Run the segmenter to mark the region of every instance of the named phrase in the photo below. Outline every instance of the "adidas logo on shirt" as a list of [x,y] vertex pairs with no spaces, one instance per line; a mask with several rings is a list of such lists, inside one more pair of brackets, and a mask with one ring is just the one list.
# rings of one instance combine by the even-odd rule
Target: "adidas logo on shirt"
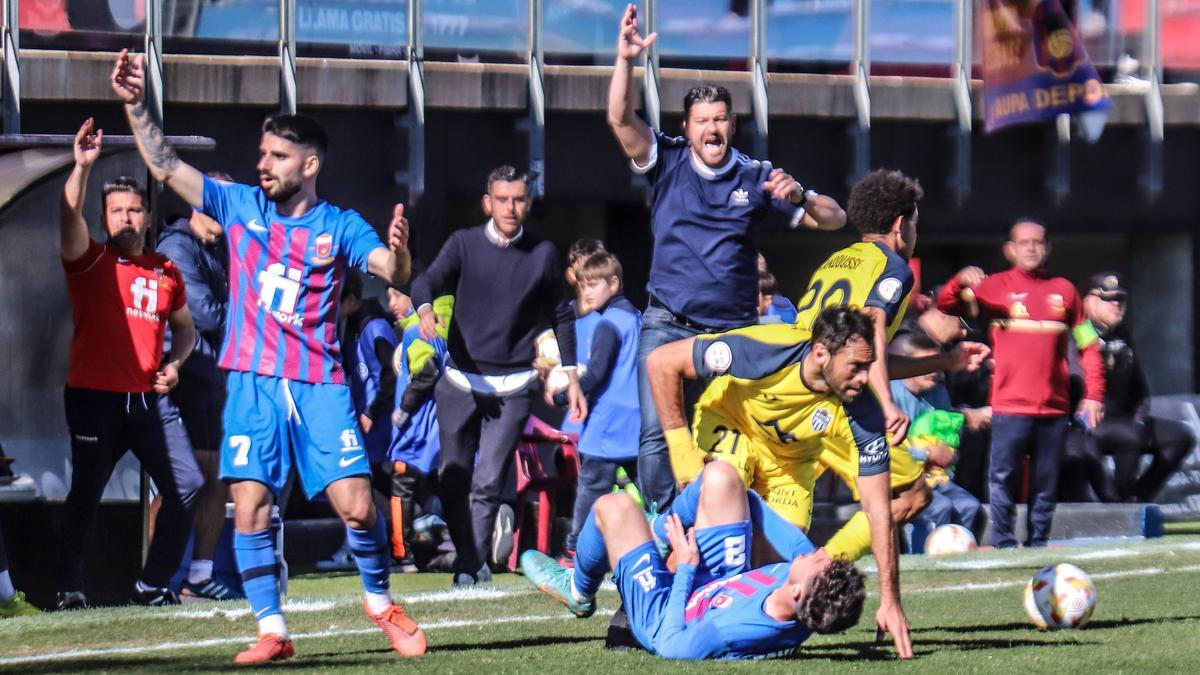
[[730,206],[745,206],[749,205],[749,194],[747,190],[743,189],[735,189],[730,196]]

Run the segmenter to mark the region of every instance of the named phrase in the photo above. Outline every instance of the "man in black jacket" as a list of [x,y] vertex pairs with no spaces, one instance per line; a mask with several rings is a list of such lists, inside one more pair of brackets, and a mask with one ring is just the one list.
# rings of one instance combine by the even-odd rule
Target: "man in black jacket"
[[432,299],[443,294],[455,295],[455,307],[448,334],[448,364],[435,390],[441,447],[439,486],[445,517],[457,551],[454,583],[461,586],[491,579],[486,564],[506,476],[538,386],[534,338],[543,324],[553,322],[570,382],[568,393],[572,417],[580,421],[586,416],[586,403],[575,372],[574,308],[565,301],[559,255],[553,244],[524,230],[523,225],[530,203],[526,176],[510,166],[502,166],[490,172],[481,204],[490,221],[480,226],[458,230],[449,237],[436,259],[412,285],[412,299],[417,308],[423,338],[432,342],[439,319],[432,310]]
[[[1195,439],[1189,428],[1179,421],[1150,416],[1148,385],[1129,336],[1123,325],[1128,295],[1119,275],[1111,271],[1094,275],[1084,302],[1084,313],[1100,335],[1099,343],[1105,366],[1106,382],[1105,418],[1093,429],[1072,433],[1067,443],[1066,461],[1075,468],[1063,474],[1068,483],[1063,490],[1076,499],[1084,491],[1082,482],[1085,478],[1102,501],[1151,501],[1195,444]],[[1112,455],[1116,470],[1110,475],[1102,464],[1102,455]],[[1148,454],[1153,458],[1150,466],[1138,475],[1142,454]]]

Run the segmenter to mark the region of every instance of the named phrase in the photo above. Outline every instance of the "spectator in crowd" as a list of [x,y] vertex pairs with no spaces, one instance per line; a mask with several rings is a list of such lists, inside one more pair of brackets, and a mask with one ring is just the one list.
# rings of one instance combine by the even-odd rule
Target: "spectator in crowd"
[[[980,507],[980,501],[964,489],[953,482],[953,468],[956,459],[955,450],[941,443],[926,447],[914,442],[909,448],[914,460],[924,463],[932,493],[932,499],[926,509],[916,518],[925,520],[933,527],[953,523],[972,529]],[[914,421],[933,410],[951,411],[953,407],[940,373],[931,373],[901,380],[891,380],[890,385],[893,399],[904,414]],[[912,358],[932,357],[942,353],[940,346],[925,334],[902,333],[893,340],[889,348],[898,354]],[[962,408],[958,411],[963,414],[967,428],[979,429],[990,424],[991,409]]]
[[1102,362],[1095,329],[1086,320],[1079,296],[1068,279],[1050,276],[1045,267],[1050,250],[1044,225],[1024,217],[1013,224],[1003,251],[1013,268],[988,277],[977,267],[965,267],[943,287],[936,300],[940,311],[961,315],[977,315],[990,320],[995,367],[990,400],[993,411],[989,474],[990,513],[995,545],[999,548],[1014,548],[1014,499],[1021,479],[1023,457],[1031,455],[1032,501],[1028,508],[1028,546],[1046,546],[1056,504],[1060,458],[1066,429],[1069,397],[1067,355],[1069,335],[1075,339],[1086,374],[1086,390],[1079,414],[1093,427],[1103,418],[1105,387]]
[[[581,465],[574,509],[573,527],[566,539],[567,558],[573,555],[577,537],[594,504],[599,497],[612,491],[619,469],[623,469],[630,478],[636,480],[638,435],[640,426],[640,408],[638,402],[636,352],[642,314],[622,295],[623,275],[621,264],[613,254],[602,251],[585,258],[576,273],[581,298],[599,319],[586,327],[591,334],[585,337],[577,323],[577,341],[589,344],[588,351],[578,350],[577,364],[588,366],[579,384],[589,401],[589,416],[583,425],[578,444]],[[555,392],[554,404],[566,404],[565,391]]]
[[[783,323],[794,323],[797,315],[796,308],[792,302],[783,294],[779,292],[777,281],[769,271],[765,257],[759,252],[758,257],[758,269],[760,288],[760,323],[778,322]],[[770,275],[771,282],[767,287],[772,289],[770,301],[764,315],[761,311],[761,304],[764,299],[762,294],[765,275]]]
[[407,282],[411,269],[403,204],[394,205],[384,244],[375,229],[354,211],[341,209],[317,197],[317,180],[326,160],[329,139],[318,121],[303,115],[273,114],[263,122],[258,144],[257,187],[217,182],[181,160],[146,107],[144,57],[121,50],[109,80],[123,106],[139,152],[151,175],[226,228],[230,259],[231,306],[219,363],[228,373],[221,475],[229,482],[234,504],[234,552],[258,631],[257,644],[235,656],[234,664],[251,665],[292,658],[295,654],[281,606],[274,539],[269,529],[272,507],[294,468],[309,498],[323,493],[343,522],[359,568],[364,610],[400,655],[415,656],[426,652],[425,634],[392,599],[386,527],[371,498],[369,472],[341,362],[336,330],[343,270],[354,267],[394,283]]
[[[178,218],[167,224],[159,236],[157,252],[172,261],[184,279],[188,306],[195,325],[197,340],[192,354],[180,370],[179,384],[166,396],[159,397],[158,406],[168,447],[173,456],[194,454],[205,484],[197,496],[195,507],[193,552],[188,574],[179,592],[182,596],[194,599],[225,600],[241,596],[213,576],[213,559],[226,519],[227,485],[219,479],[220,451],[223,432],[222,416],[225,400],[225,373],[216,364],[224,335],[228,297],[228,255],[222,227],[200,211],[193,211],[188,218]],[[210,178],[231,183],[233,178],[220,172],[209,172]],[[165,350],[169,348],[174,335],[168,330]]]
[[[195,345],[195,328],[186,302],[184,279],[175,265],[164,256],[149,252],[146,245],[147,217],[144,188],[133,178],[121,177],[103,187],[101,216],[108,239],[102,243],[91,239],[83,214],[88,176],[101,151],[103,133],[88,118],[79,129],[74,140],[74,167],[65,185],[60,220],[61,252],[75,327],[64,399],[71,444],[72,478],[65,505],[62,560],[67,568],[56,603],[60,610],[87,606],[83,585],[83,560],[101,496],[118,459],[131,449],[164,497],[156,518],[155,536],[131,598],[135,603],[151,605],[178,604],[178,599],[167,585],[180,564],[191,528],[191,505],[204,480],[192,452],[171,454],[165,438],[156,398],[168,393],[179,383],[179,370]],[[163,338],[169,323],[174,337],[169,354],[163,360]]]
[[516,446],[528,417],[537,385],[534,338],[541,322],[546,319],[556,327],[564,367],[569,373],[568,397],[572,416],[581,421],[586,415],[586,405],[575,371],[574,309],[562,299],[562,276],[554,245],[526,231],[523,226],[529,205],[527,176],[510,166],[500,166],[489,174],[482,203],[489,220],[483,225],[457,231],[449,237],[435,260],[413,284],[412,299],[420,318],[422,339],[435,340],[440,319],[431,305],[434,297],[448,293],[455,295],[455,311],[447,333],[448,363],[436,389],[441,448],[439,484],[443,508],[457,551],[455,584],[469,585],[492,578],[486,562],[503,489],[502,481],[512,464]]
[[[1098,344],[1104,366],[1105,382],[1105,417],[1095,428],[1078,428],[1068,435],[1066,459],[1075,470],[1063,472],[1063,482],[1069,485],[1088,482],[1102,501],[1152,501],[1195,444],[1195,437],[1185,424],[1175,420],[1151,416],[1148,384],[1124,321],[1129,296],[1120,275],[1105,271],[1092,277],[1089,289],[1083,300],[1084,313],[1099,334]],[[1107,455],[1113,458],[1115,471],[1109,474],[1101,459]],[[1151,463],[1143,473],[1140,469],[1142,455],[1151,456]]]
[[370,461],[373,465],[385,462],[391,438],[391,418],[396,388],[396,375],[392,368],[393,357],[398,341],[390,319],[377,298],[363,298],[364,287],[362,275],[352,270],[345,278],[342,290],[341,309],[345,324],[341,342],[344,346],[343,362],[359,426]]
[[786,215],[791,225],[830,230],[842,228],[846,216],[834,199],[804,188],[785,171],[749,157],[730,146],[735,129],[731,95],[724,87],[709,85],[695,87],[684,96],[682,137],[673,137],[652,129],[636,115],[634,89],[630,86],[635,59],[654,42],[658,34],[639,35],[635,4],[628,4],[620,23],[616,59],[608,97],[608,122],[635,172],[646,175],[652,190],[651,228],[654,242],[648,284],[649,306],[644,314],[639,351],[639,389],[642,422],[639,463],[640,488],[646,501],[665,509],[677,490],[661,425],[655,413],[645,360],[656,347],[677,340],[756,324],[757,286],[755,235],[757,227],[772,210]]
[[424,505],[428,513],[440,458],[440,443],[434,391],[447,362],[446,330],[452,320],[454,296],[440,296],[433,301],[433,311],[442,321],[436,326],[437,336],[433,341],[425,341],[420,335],[419,319],[408,296],[394,288],[388,288],[389,309],[397,316],[402,340],[393,355],[393,369],[396,373],[395,407],[392,418],[393,425],[389,455],[392,465],[391,502],[393,528],[393,555],[399,561],[398,570],[405,573],[418,571],[413,549],[414,527],[418,506]]
[[774,305],[774,299],[778,291],[777,281],[774,275],[768,271],[764,272],[760,271],[758,277],[758,297],[757,310],[759,323],[781,323],[780,317],[770,314]]

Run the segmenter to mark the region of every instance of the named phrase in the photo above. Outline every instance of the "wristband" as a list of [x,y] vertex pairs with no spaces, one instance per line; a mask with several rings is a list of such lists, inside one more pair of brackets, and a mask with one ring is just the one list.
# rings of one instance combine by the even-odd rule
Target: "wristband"
[[701,474],[705,460],[705,454],[698,448],[690,431],[686,426],[674,429],[664,430],[664,437],[666,441],[673,471],[677,481],[681,484],[692,482]]

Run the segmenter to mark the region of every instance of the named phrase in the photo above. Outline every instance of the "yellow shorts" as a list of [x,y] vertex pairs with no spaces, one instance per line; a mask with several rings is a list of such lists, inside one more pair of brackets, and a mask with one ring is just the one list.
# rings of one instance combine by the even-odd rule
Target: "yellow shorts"
[[[858,474],[858,453],[842,440],[825,438],[816,473],[817,478],[827,469],[837,474],[850,489],[855,500],[859,499],[856,481]],[[905,488],[920,479],[923,474],[923,464],[918,462],[913,458],[906,442],[900,446],[890,448],[890,484],[893,491]]]
[[714,460],[725,462],[735,467],[739,473],[745,486],[758,494],[785,519],[804,530],[810,528],[812,512],[812,490],[818,467],[816,455],[808,459],[791,459],[779,456],[771,447],[736,430],[712,414],[701,415],[693,430],[698,446]]

